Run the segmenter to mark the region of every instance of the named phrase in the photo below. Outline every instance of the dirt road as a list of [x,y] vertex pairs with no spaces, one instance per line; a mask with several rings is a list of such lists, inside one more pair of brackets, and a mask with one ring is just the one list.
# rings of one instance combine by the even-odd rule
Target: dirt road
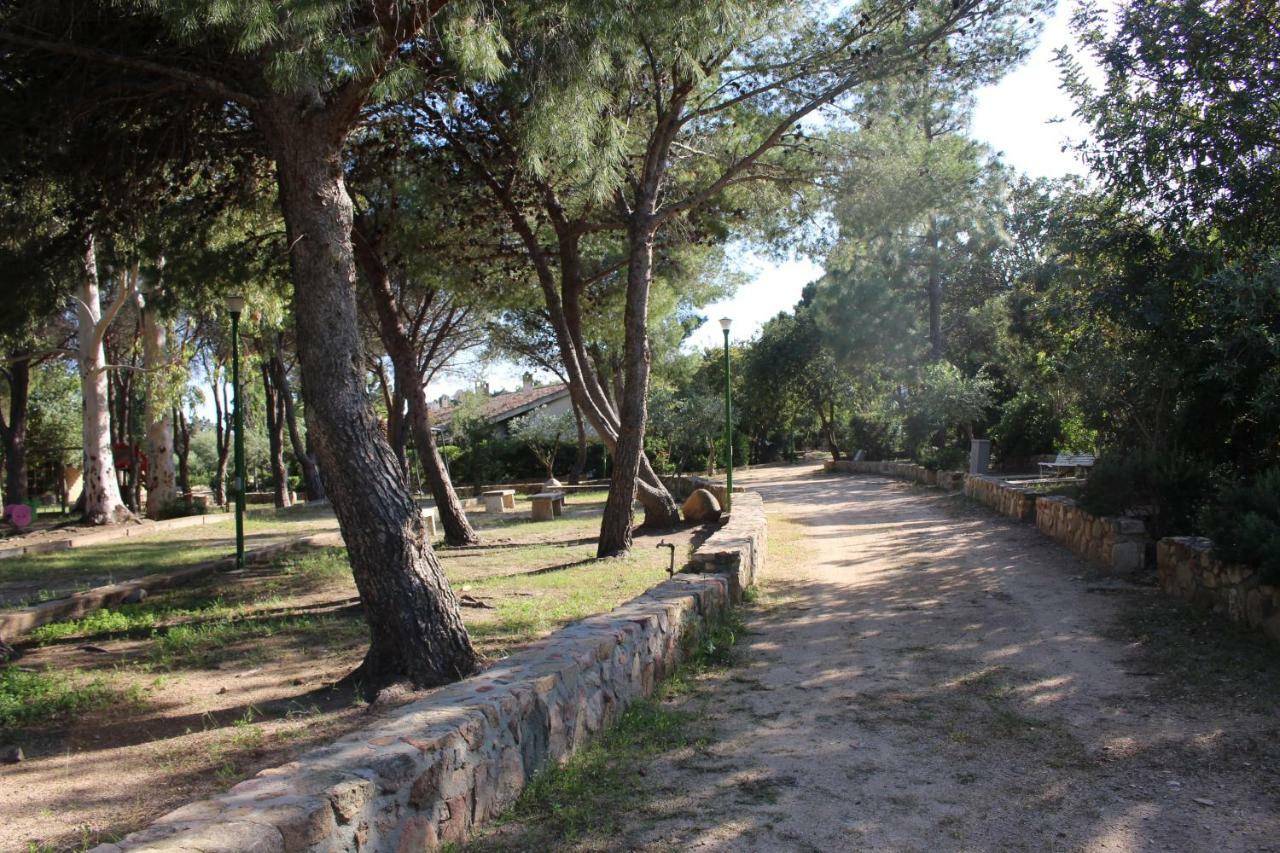
[[689,701],[703,708],[709,735],[705,745],[659,757],[643,774],[653,789],[607,846],[619,849],[782,850],[932,850],[1245,851],[1280,850],[1280,676],[1277,651],[1170,605],[1156,590],[1096,578],[1089,567],[1027,526],[998,517],[955,496],[874,477],[828,475],[811,466],[762,469],[739,476],[765,496],[771,515],[801,523],[805,557],[770,561],[764,604],[750,615],[738,666],[717,676]]

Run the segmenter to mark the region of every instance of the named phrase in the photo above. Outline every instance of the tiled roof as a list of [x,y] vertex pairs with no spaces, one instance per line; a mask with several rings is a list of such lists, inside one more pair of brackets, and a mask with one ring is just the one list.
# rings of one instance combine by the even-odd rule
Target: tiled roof
[[[483,405],[482,414],[491,423],[500,423],[558,399],[568,394],[568,388],[564,383],[553,384],[492,395]],[[431,410],[432,425],[441,426],[448,424],[459,407],[455,405]]]

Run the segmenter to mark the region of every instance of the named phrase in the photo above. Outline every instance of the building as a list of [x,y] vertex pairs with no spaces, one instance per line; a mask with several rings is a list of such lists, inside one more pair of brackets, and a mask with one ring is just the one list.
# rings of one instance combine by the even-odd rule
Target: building
[[465,392],[455,397],[442,396],[431,407],[432,424],[435,429],[447,431],[453,418],[467,397],[479,398],[481,415],[494,427],[497,436],[506,437],[510,421],[544,407],[552,415],[571,411],[572,407],[568,386],[563,383],[536,385],[531,373],[524,373],[521,389],[491,394],[487,382],[478,383],[475,392]]

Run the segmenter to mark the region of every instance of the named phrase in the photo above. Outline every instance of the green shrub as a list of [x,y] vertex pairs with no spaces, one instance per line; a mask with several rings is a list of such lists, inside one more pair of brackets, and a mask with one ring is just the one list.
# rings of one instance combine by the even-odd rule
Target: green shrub
[[1267,582],[1280,583],[1280,467],[1264,471],[1253,483],[1231,485],[1221,491],[1215,502],[1205,509],[1201,522],[1202,531],[1213,540],[1216,556],[1225,561],[1258,567]]
[[1149,510],[1149,531],[1154,538],[1178,534],[1190,534],[1196,531],[1199,514],[1211,492],[1209,466],[1201,459],[1177,452],[1134,452],[1110,452],[1098,460],[1082,490],[1081,503],[1086,511],[1099,516],[1114,516],[1129,510],[1144,508]]
[[1063,426],[1050,401],[1040,394],[1021,392],[1003,406],[999,422],[992,427],[991,436],[993,446],[1002,463],[1023,463],[1037,455],[1054,453],[1060,450],[1077,450],[1063,445]]
[[916,463],[927,468],[946,471],[965,470],[968,466],[968,455],[964,449],[954,446],[939,448],[924,445],[915,452],[914,457]]

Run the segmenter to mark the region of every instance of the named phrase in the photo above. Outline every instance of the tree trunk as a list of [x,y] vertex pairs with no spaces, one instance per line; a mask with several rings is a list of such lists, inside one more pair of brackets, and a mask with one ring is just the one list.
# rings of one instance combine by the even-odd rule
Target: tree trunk
[[424,379],[417,367],[418,361],[408,334],[400,320],[398,309],[388,273],[375,245],[370,242],[370,235],[361,233],[356,248],[356,257],[371,292],[379,320],[380,337],[393,365],[397,389],[408,400],[408,415],[413,438],[441,523],[446,543],[451,547],[479,543],[479,537],[470,525],[439,451],[432,427]]
[[191,492],[190,469],[189,465],[190,445],[190,427],[183,410],[175,405],[172,412],[172,417],[175,428],[175,449],[178,461],[177,488],[180,495],[185,498],[190,498]]
[[292,449],[301,469],[306,498],[309,502],[324,500],[326,495],[315,456],[309,449],[299,429],[291,384],[283,361],[281,336],[277,335],[275,351],[271,359],[272,380],[278,389],[284,404],[285,421]]
[[85,461],[83,483],[85,502],[84,520],[90,524],[120,523],[133,515],[124,504],[117,479],[111,444],[111,422],[108,404],[108,379],[103,341],[103,335],[124,297],[124,284],[105,316],[101,308],[94,239],[91,232],[85,237],[79,297],[76,308],[79,344],[78,363],[83,399],[82,438]]
[[930,257],[928,263],[927,290],[929,317],[929,331],[930,357],[933,362],[942,361],[944,354],[944,346],[941,322],[942,298],[942,280],[938,266],[939,240],[936,219],[932,214],[929,218],[929,227],[928,238],[930,246]]
[[588,438],[584,421],[580,408],[573,402],[571,396],[571,401],[577,434],[577,450],[574,465],[567,481],[574,486],[581,483],[586,468],[588,453]]
[[405,679],[420,688],[460,679],[476,670],[477,657],[460,614],[458,602],[427,539],[423,520],[397,469],[397,463],[366,398],[351,238],[353,205],[343,182],[341,144],[353,117],[300,106],[292,97],[278,96],[266,101],[255,114],[276,164],[294,282],[293,304],[308,426],[344,540],[371,634],[370,649],[352,678],[368,694]]
[[221,370],[215,365],[212,387],[215,410],[215,442],[217,453],[217,461],[213,489],[215,502],[219,506],[225,507],[227,503],[227,478],[231,447],[231,413],[226,398],[226,385],[221,380]]
[[20,356],[11,361],[7,372],[9,381],[9,409],[7,421],[0,417],[0,437],[4,441],[5,479],[3,500],[5,504],[24,503],[27,499],[28,474],[26,450],[26,436],[29,405],[30,372],[31,362],[29,356]]
[[288,473],[284,458],[283,421],[283,402],[280,398],[279,389],[271,382],[271,370],[267,358],[260,361],[260,369],[264,390],[266,423],[273,484],[273,499],[276,509],[288,508],[291,504],[289,492]]
[[172,408],[165,396],[165,375],[169,366],[166,325],[152,310],[144,306],[142,312],[143,364],[147,379],[145,386],[144,421],[146,425],[145,444],[148,465],[146,481],[147,492],[146,515],[152,520],[160,518],[163,509],[177,499],[177,489],[173,447],[173,424],[170,416]]
[[606,503],[597,550],[598,557],[617,556],[629,552],[632,542],[632,504],[640,471],[647,411],[647,396],[650,362],[650,355],[647,331],[648,306],[656,226],[643,209],[635,214],[637,220],[630,230],[626,298],[624,316],[625,343],[620,425],[610,490]]

